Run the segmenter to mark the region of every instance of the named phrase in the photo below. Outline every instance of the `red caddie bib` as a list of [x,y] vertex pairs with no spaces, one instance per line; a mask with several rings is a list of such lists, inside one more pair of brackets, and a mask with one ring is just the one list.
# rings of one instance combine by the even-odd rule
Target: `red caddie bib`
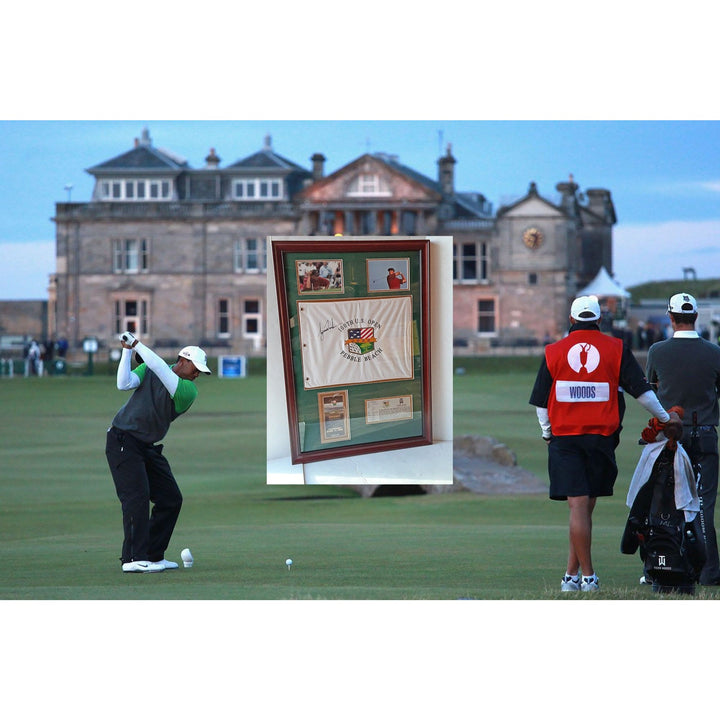
[[596,330],[578,330],[571,333],[565,338],[546,347],[545,353],[546,361],[553,383],[548,403],[548,411],[553,435],[601,434],[608,437],[619,427],[618,388],[623,347],[622,340],[604,334]]

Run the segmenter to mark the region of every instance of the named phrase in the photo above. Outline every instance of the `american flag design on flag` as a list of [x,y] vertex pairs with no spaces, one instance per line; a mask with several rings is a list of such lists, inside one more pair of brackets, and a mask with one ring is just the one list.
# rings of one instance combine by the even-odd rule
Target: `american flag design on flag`
[[348,338],[345,342],[346,351],[358,355],[363,355],[374,350],[377,339],[374,335],[374,329],[371,327],[348,328]]
[[352,329],[348,330],[348,339],[353,340],[358,339],[365,342],[371,342],[374,334],[373,328],[365,327],[361,328]]

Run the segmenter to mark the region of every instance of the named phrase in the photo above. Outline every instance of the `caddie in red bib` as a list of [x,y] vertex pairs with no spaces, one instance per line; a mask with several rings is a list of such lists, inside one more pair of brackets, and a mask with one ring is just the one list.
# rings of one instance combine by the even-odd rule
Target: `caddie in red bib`
[[581,330],[571,333],[564,339],[546,347],[546,364],[554,381],[547,407],[553,434],[557,436],[562,435],[599,434],[605,436],[611,435],[619,428],[618,391],[623,344],[621,340],[592,330]]

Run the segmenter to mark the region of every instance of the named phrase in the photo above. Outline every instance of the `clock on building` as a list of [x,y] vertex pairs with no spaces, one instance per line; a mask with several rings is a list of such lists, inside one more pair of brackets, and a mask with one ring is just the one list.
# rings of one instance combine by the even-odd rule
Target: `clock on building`
[[535,249],[539,248],[543,241],[544,237],[542,232],[535,227],[531,227],[524,231],[523,236],[523,241],[526,246],[531,249]]

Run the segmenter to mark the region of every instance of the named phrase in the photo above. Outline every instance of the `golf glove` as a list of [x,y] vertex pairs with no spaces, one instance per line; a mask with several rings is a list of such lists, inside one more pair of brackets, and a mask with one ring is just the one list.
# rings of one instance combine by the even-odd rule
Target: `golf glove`
[[121,340],[128,345],[132,346],[137,340],[132,333],[128,332],[124,332],[120,337]]

